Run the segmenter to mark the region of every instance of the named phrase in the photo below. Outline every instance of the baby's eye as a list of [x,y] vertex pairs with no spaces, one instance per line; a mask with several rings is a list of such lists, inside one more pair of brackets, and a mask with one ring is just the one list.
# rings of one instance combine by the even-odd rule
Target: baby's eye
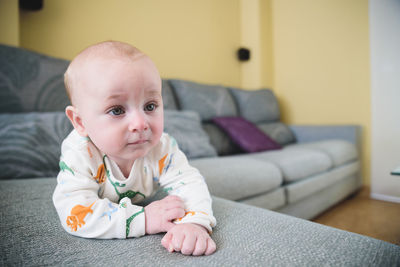
[[146,111],[150,112],[155,110],[157,106],[156,105],[155,103],[150,103],[145,106],[145,111]]
[[115,107],[111,109],[108,113],[114,115],[114,116],[118,116],[123,114],[126,112],[122,109],[124,108],[119,107]]

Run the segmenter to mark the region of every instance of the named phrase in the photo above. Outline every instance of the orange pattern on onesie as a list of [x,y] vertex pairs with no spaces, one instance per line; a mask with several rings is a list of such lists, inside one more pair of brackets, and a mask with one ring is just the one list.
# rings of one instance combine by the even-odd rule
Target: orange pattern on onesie
[[88,213],[93,213],[93,210],[90,208],[93,206],[95,202],[94,202],[88,207],[86,207],[81,205],[77,205],[73,207],[71,211],[71,215],[67,217],[66,223],[71,229],[71,231],[75,231],[76,232],[78,227],[82,227],[85,223],[84,219]]

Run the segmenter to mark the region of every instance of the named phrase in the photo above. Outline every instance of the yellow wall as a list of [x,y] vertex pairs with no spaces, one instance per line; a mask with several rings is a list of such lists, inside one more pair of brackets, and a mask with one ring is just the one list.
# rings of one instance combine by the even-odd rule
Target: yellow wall
[[272,0],[260,0],[260,35],[261,57],[261,83],[262,87],[267,88],[274,89],[274,60],[273,37],[273,31],[272,16],[273,18],[272,9]]
[[[120,0],[116,1],[102,0],[45,0],[43,10],[38,12],[20,12],[20,43],[23,47],[55,56],[70,59],[84,47],[103,40],[113,39],[128,42],[136,45],[153,58],[164,78],[179,78],[208,83],[217,83],[251,89],[258,86],[272,88],[278,96],[284,121],[291,124],[357,124],[363,127],[362,147],[363,151],[362,159],[364,180],[369,185],[370,161],[370,91],[368,21],[368,0],[231,0]],[[251,64],[241,63],[236,59],[236,52],[239,47],[247,44],[252,45],[254,60]]]
[[100,41],[112,39],[132,43],[145,52],[154,60],[160,70],[161,75],[166,78],[183,78],[192,80],[236,86],[240,86],[240,66],[235,54],[240,44],[239,17],[239,0],[204,0],[200,1],[190,0],[120,0],[116,1],[102,0],[55,0],[45,1],[43,10],[39,12],[21,12],[21,46],[29,49],[64,58],[70,59],[85,47]]
[[364,181],[369,184],[370,170],[370,90],[368,16],[368,0],[300,0],[296,1],[286,0],[272,0],[273,21],[274,73],[274,89],[283,105],[283,120],[289,123],[300,124],[360,124],[363,128],[362,145],[364,149],[362,159]]
[[15,46],[19,46],[19,18],[18,5],[18,1],[12,0],[0,0],[0,43],[3,44]]

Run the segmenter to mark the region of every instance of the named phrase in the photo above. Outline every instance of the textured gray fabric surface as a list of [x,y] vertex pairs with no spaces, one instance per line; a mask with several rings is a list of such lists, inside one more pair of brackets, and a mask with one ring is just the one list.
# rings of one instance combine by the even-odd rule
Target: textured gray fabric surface
[[278,166],[282,173],[285,182],[291,182],[324,172],[332,167],[332,162],[330,158],[326,153],[316,150],[304,148],[295,148],[295,145],[289,149],[283,148],[285,149],[264,152],[249,154],[249,157],[253,157],[264,161],[271,162]]
[[0,179],[19,178],[35,177],[52,176],[57,174],[59,170],[59,160],[62,140],[72,131],[72,126],[63,112],[34,112],[32,113],[0,114]]
[[207,121],[217,116],[237,116],[237,109],[233,98],[227,88],[217,85],[209,85],[180,80],[169,80],[169,81],[175,92],[181,109],[186,110],[193,110],[199,114],[203,121]]
[[242,151],[237,145],[233,143],[229,136],[217,126],[213,123],[208,123],[206,122],[202,124],[203,129],[204,129],[210,138],[210,141],[213,146],[216,150],[219,156],[238,154]]
[[9,112],[55,111],[63,111],[65,107],[70,103],[65,91],[63,75],[69,63],[69,61],[46,56],[41,54],[19,48],[2,45],[0,45],[0,113]]
[[294,135],[288,126],[283,123],[279,122],[273,122],[271,123],[261,123],[257,124],[257,127],[266,134],[282,146],[284,146],[295,142],[296,141]]
[[234,97],[238,106],[239,111],[239,115],[256,124],[264,122],[271,122],[280,120],[280,115],[279,106],[276,98],[273,92],[269,89],[253,90],[252,91],[233,88],[229,88]]
[[179,147],[185,154],[189,158],[212,157],[218,156],[215,149],[210,143],[209,137],[202,128],[200,118],[198,114],[190,111],[186,111],[164,110],[164,131],[166,132],[175,138],[177,142]]
[[170,109],[175,110],[178,108],[178,104],[176,102],[176,98],[172,88],[168,80],[164,79],[162,79],[162,93],[163,103],[164,109]]
[[177,266],[282,266],[398,266],[400,262],[400,247],[378,240],[327,227],[307,221],[266,210],[214,197],[213,207],[218,223],[212,235],[219,249],[212,256],[192,257],[184,256],[178,253],[168,253],[160,244],[162,235],[145,236],[141,238],[122,240],[96,240],[74,237],[63,230],[51,201],[51,195],[56,183],[55,178],[46,178],[42,179],[27,179],[0,181],[1,225],[0,238],[1,266],[36,266],[40,265],[107,266]]
[[287,193],[287,202],[291,204],[291,203],[295,203],[304,198],[333,185],[339,181],[348,177],[355,175],[360,169],[359,162],[350,163],[333,169],[318,175],[312,176],[306,179],[303,179],[295,183],[288,184],[285,188]]
[[291,149],[289,148],[298,148],[302,147],[311,149],[315,149],[326,153],[330,157],[332,161],[334,166],[339,166],[357,159],[358,155],[356,147],[354,144],[344,140],[334,139],[326,140],[322,141],[305,143],[301,143],[293,145],[289,145],[285,148]]
[[244,156],[228,156],[224,157],[219,157],[218,160],[207,158],[189,161],[191,165],[199,169],[200,173],[204,176],[208,185],[211,194],[220,197],[232,200],[238,200],[269,192],[279,187],[282,183],[282,176],[278,168],[274,165],[268,162]]

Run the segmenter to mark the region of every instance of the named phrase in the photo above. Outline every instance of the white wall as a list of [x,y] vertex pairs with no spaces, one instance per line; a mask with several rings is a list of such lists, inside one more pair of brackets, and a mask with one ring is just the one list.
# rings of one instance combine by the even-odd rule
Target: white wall
[[390,175],[391,170],[400,165],[400,0],[369,0],[370,43],[371,63],[371,108],[372,124],[371,187],[371,197],[378,199],[397,202],[400,202],[400,176],[394,176]]

